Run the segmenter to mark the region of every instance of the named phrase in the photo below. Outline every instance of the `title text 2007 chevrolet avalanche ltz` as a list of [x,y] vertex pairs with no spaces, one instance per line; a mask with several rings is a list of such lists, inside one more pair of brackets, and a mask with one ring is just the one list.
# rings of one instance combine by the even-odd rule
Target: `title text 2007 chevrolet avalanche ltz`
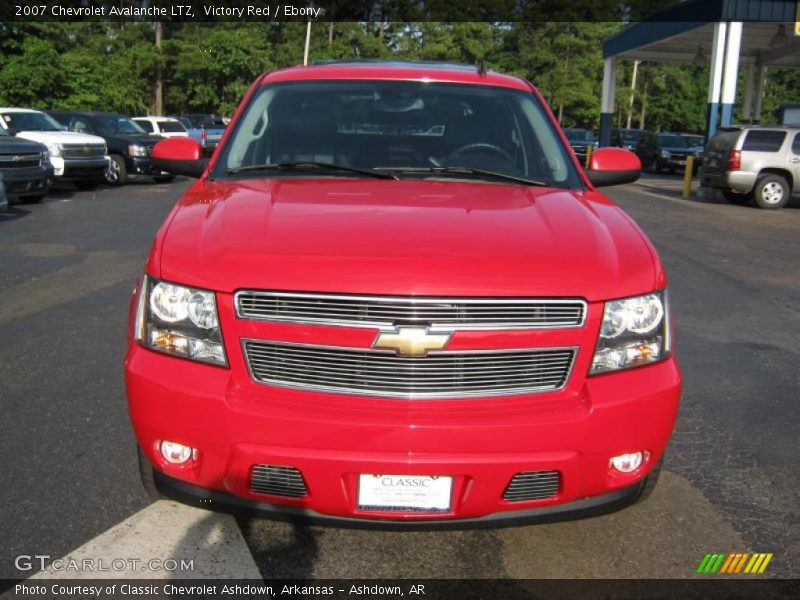
[[652,490],[675,421],[682,378],[673,354],[667,281],[655,249],[634,222],[596,187],[636,180],[642,165],[633,153],[617,148],[598,148],[584,172],[539,92],[524,80],[467,66],[394,63],[337,63],[281,70],[261,76],[249,90],[215,154],[207,160],[195,139],[168,139],[155,146],[153,160],[165,171],[198,177],[161,226],[132,299],[125,373],[131,418],[139,445],[142,480],[149,491],[208,507],[231,508],[338,523],[442,527],[541,521],[598,514],[627,506]]

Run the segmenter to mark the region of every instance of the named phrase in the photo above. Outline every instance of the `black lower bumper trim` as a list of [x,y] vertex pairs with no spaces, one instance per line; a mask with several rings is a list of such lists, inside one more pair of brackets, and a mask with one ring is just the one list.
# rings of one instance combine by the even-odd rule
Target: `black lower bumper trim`
[[620,510],[634,503],[640,495],[643,482],[610,493],[586,498],[562,504],[530,509],[497,512],[482,517],[462,519],[445,519],[430,521],[359,518],[328,515],[312,510],[293,506],[255,501],[185,483],[154,470],[154,480],[159,491],[166,496],[195,507],[231,513],[244,516],[263,517],[287,521],[303,521],[315,524],[342,527],[393,530],[428,530],[490,528],[579,519],[602,515]]

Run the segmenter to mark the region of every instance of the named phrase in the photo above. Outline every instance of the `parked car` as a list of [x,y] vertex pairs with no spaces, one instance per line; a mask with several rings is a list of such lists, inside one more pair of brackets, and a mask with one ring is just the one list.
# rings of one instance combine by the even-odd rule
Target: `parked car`
[[187,129],[189,136],[198,140],[201,144],[205,153],[209,156],[217,146],[223,135],[226,127],[224,120],[219,115],[205,114],[190,114],[175,117],[184,124]]
[[168,182],[174,179],[173,175],[153,169],[150,157],[151,148],[163,138],[148,134],[136,123],[128,117],[119,113],[68,111],[50,111],[50,115],[70,131],[93,134],[103,138],[107,146],[110,159],[105,176],[106,183],[113,185],[124,185],[130,177],[145,175],[153,177],[156,182]]
[[647,130],[635,129],[622,128],[622,129],[612,129],[611,141],[613,146],[622,147],[629,150],[634,151],[641,137]]
[[136,117],[131,119],[136,123],[147,133],[151,133],[163,138],[182,137],[189,137],[189,134],[184,125],[177,119],[170,117]]
[[47,147],[43,144],[11,136],[4,128],[0,127],[0,173],[5,181],[5,189],[7,197],[12,200],[17,200],[24,203],[34,203],[42,200],[53,183],[54,171],[49,159]]
[[765,209],[777,209],[783,207],[793,194],[800,193],[800,126],[738,126],[720,128],[709,142],[706,151],[706,160],[700,176],[702,186],[720,189],[727,200],[733,203],[745,203],[754,198],[759,207]]
[[74,182],[79,189],[87,190],[96,188],[105,178],[109,159],[105,142],[102,138],[92,135],[67,131],[53,118],[41,111],[21,108],[0,108],[0,126],[12,135],[44,144],[48,148],[50,162],[54,169],[55,180]]
[[9,202],[6,193],[4,181],[2,173],[0,173],[0,212],[4,212],[8,210]]
[[700,153],[697,149],[690,147],[684,137],[676,133],[662,133],[644,132],[641,136],[635,150],[645,168],[649,168],[652,172],[657,173],[663,170],[673,173],[679,168],[683,169],[686,165],[688,156],[692,156],[699,160]]
[[575,128],[565,128],[564,132],[574,152],[581,162],[584,163],[587,156],[588,148],[596,149],[599,144],[593,132],[587,129]]
[[273,71],[258,79],[212,159],[204,158],[197,140],[167,139],[155,146],[152,159],[163,169],[200,178],[179,201],[156,239],[132,300],[125,372],[129,409],[139,445],[142,482],[152,495],[166,494],[207,507],[238,505],[264,514],[409,526],[446,522],[458,526],[573,517],[617,509],[645,496],[653,488],[677,412],[682,378],[673,354],[666,277],[655,249],[635,223],[596,187],[635,181],[642,165],[636,155],[618,148],[598,148],[587,172],[577,166],[540,94],[527,81],[467,66],[393,63],[326,64]]
[[683,137],[686,141],[688,146],[700,151],[704,150],[705,143],[705,139],[703,135],[686,133],[680,133],[681,137]]

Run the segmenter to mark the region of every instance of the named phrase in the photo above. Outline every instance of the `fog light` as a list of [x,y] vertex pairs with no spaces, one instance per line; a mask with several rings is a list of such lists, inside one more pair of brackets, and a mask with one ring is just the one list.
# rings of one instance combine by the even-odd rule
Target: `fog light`
[[613,457],[610,462],[614,469],[623,473],[631,473],[641,466],[644,457],[642,452],[634,452]]
[[177,443],[168,441],[162,441],[160,445],[160,450],[163,457],[167,462],[174,464],[182,464],[188,461],[194,455],[194,448]]

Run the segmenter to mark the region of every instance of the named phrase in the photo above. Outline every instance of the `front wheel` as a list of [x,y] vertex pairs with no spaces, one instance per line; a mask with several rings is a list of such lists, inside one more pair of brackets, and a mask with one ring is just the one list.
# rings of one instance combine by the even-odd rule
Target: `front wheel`
[[760,208],[772,210],[782,208],[788,202],[790,194],[790,189],[787,181],[783,176],[775,174],[766,174],[757,181],[754,192],[754,196],[757,204]]
[[106,183],[113,186],[117,186],[125,184],[127,180],[127,171],[124,159],[123,157],[112,153],[110,157],[109,163],[105,173],[105,179]]
[[654,157],[651,162],[649,166],[650,167],[649,171],[655,174],[659,174],[661,170],[658,158]]

